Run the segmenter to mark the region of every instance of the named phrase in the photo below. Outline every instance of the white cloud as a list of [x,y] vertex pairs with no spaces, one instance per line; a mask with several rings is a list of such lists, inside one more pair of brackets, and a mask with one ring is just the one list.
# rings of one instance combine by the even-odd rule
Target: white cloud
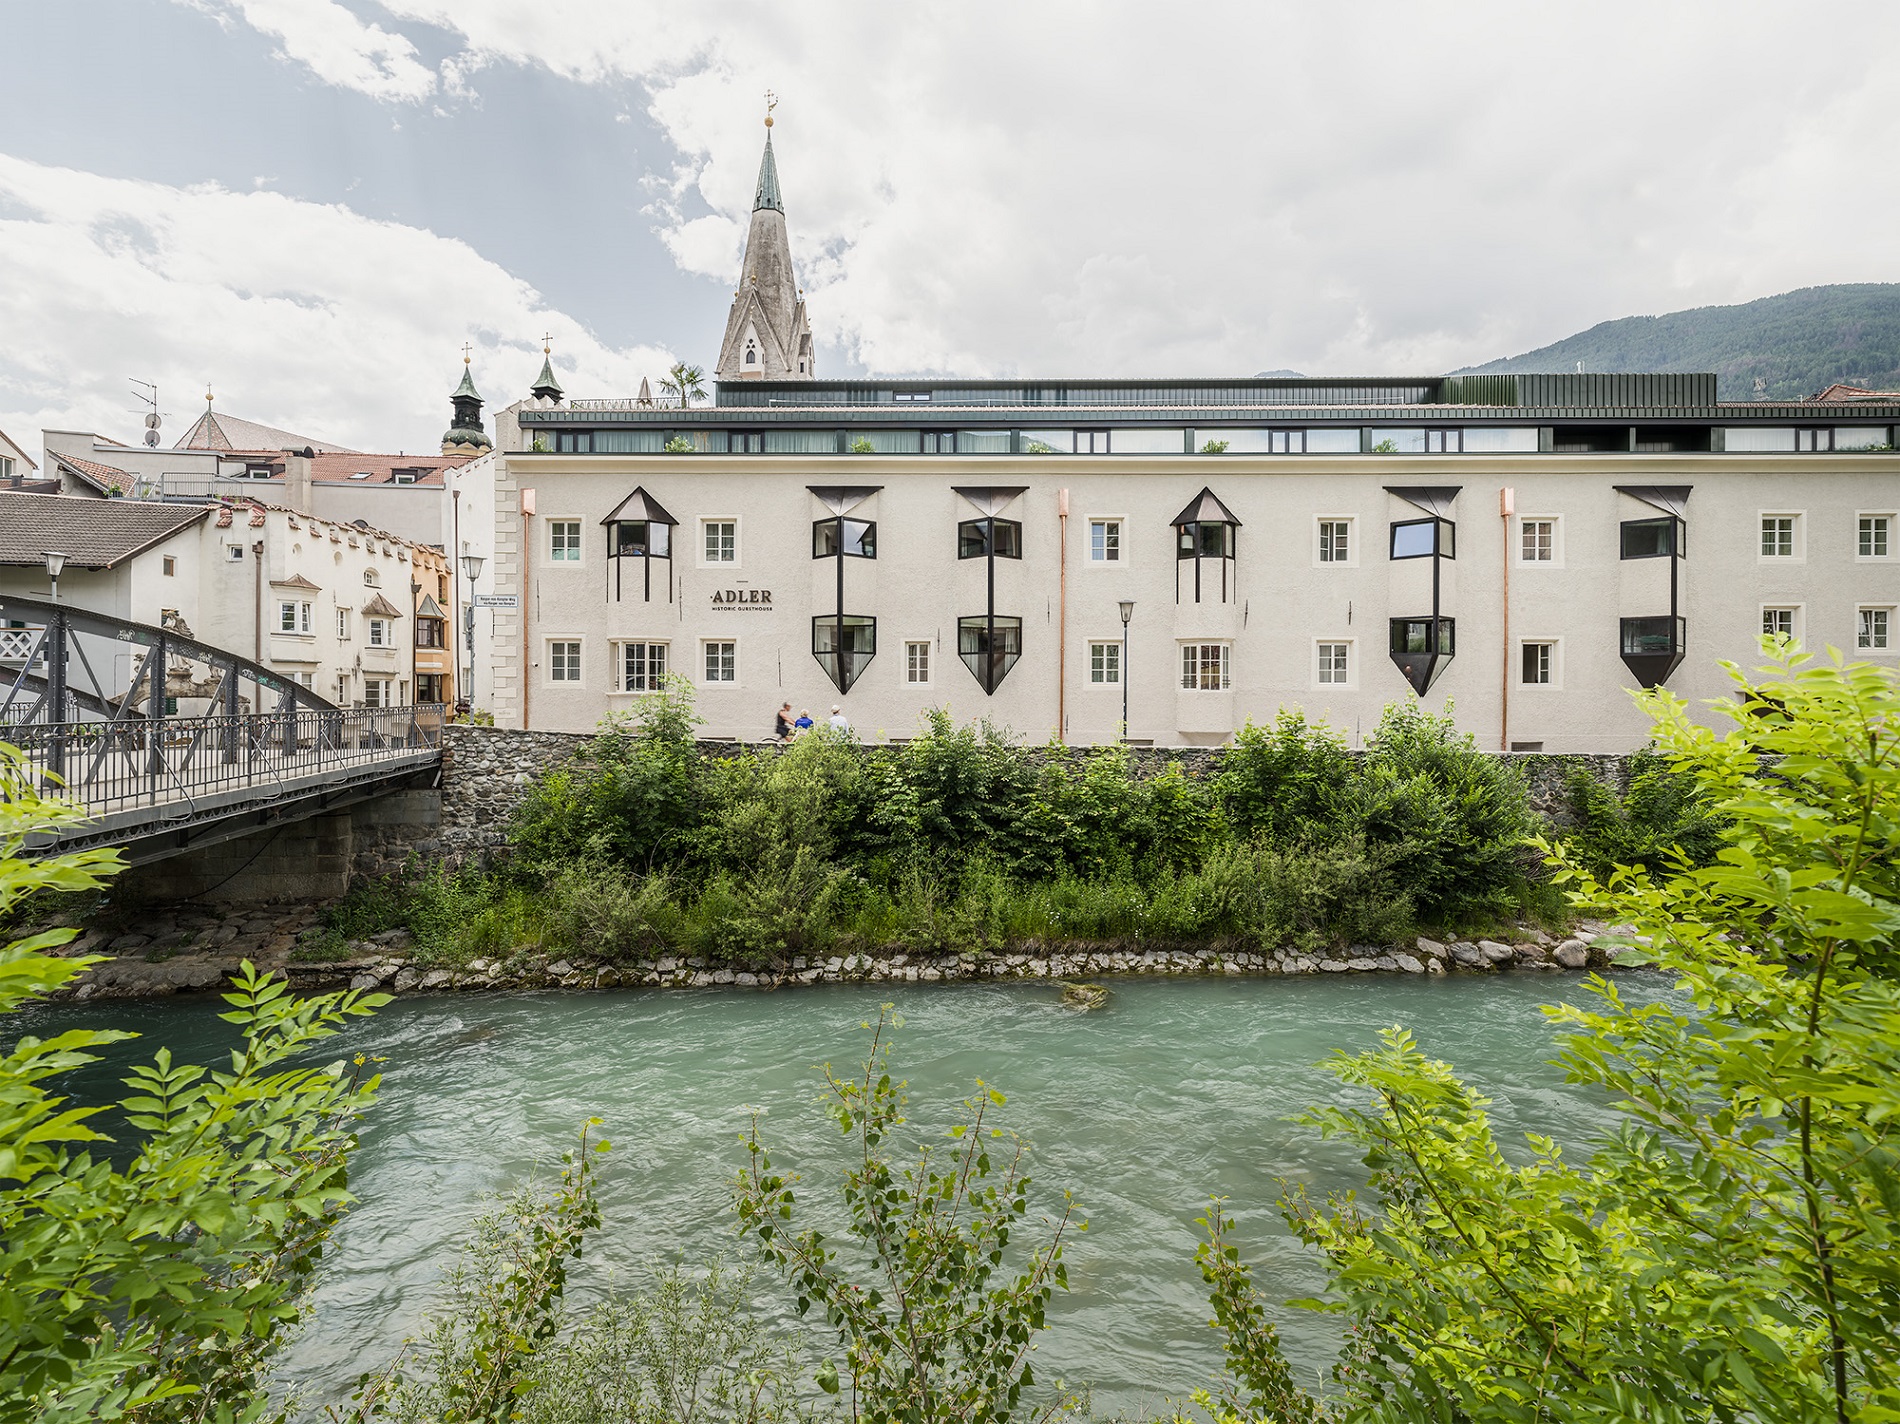
[[896,8],[833,0],[776,7],[683,6],[636,0],[381,0],[392,24],[426,24],[463,45],[443,66],[465,88],[493,65],[536,65],[580,83],[636,80],[676,155],[654,166],[654,222],[682,270],[731,277],[756,172],[761,91],[783,94],[776,134],[794,244],[821,338],[881,370],[1171,372],[1433,370],[1529,348],[1609,317],[1743,299],[1813,283],[1891,279],[1900,192],[1871,176],[1870,158],[1900,141],[1884,56],[1900,38],[1900,8],[1870,5],[1840,13],[1825,63],[1790,64],[1787,8],[1769,0],[1609,0],[1584,8],[1470,0],[1453,10],[1396,0],[1340,6],[1212,0],[1188,8],[1136,0],[977,0]]
[[187,5],[221,17],[233,16],[280,42],[282,56],[306,66],[325,82],[384,100],[419,101],[435,92],[436,74],[419,60],[418,48],[405,36],[364,21],[335,0],[183,0]]
[[357,449],[430,451],[447,423],[462,341],[476,343],[474,374],[491,408],[522,397],[539,366],[541,333],[553,332],[561,378],[579,391],[629,394],[672,359],[658,350],[608,348],[572,317],[547,309],[534,290],[456,239],[274,194],[112,179],[0,157],[0,427],[25,440],[38,428],[80,428],[130,439],[136,425],[126,376],[158,382],[173,439],[187,427],[208,380],[224,410]]

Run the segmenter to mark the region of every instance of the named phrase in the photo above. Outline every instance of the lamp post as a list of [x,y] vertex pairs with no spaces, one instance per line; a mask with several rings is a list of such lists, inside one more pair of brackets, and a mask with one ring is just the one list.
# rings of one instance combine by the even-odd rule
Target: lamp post
[[65,553],[57,551],[46,551],[43,555],[51,586],[51,600],[57,603],[58,593],[58,580],[67,558]]
[[474,711],[474,673],[475,659],[474,636],[474,585],[478,579],[484,563],[484,556],[465,553],[461,556],[462,571],[470,587],[470,600],[468,606],[463,610],[464,638],[468,656],[467,698],[472,720]]
[[1119,605],[1123,634],[1119,673],[1122,686],[1122,741],[1127,742],[1129,735],[1129,704],[1128,699],[1129,657],[1129,627],[1134,606],[1133,600],[1122,600]]

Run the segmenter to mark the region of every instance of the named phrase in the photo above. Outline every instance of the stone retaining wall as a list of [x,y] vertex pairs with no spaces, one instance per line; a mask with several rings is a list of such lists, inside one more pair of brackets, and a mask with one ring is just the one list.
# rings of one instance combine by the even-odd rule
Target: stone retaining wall
[[[446,728],[438,837],[431,852],[454,862],[491,853],[506,845],[506,827],[532,782],[550,769],[586,754],[595,738],[590,734],[515,730],[455,724]],[[1525,774],[1534,810],[1561,823],[1565,818],[1564,783],[1571,771],[1580,768],[1621,792],[1627,789],[1630,757],[1623,755],[1514,753],[1501,755]],[[1191,779],[1203,779],[1218,769],[1226,749],[1133,747],[1129,749],[1136,775],[1149,778],[1174,765]],[[730,741],[704,741],[699,744],[703,756],[731,757],[753,749],[776,752],[774,745],[757,748]],[[1027,759],[1042,760],[1048,754],[1042,746],[1028,746],[1020,751]],[[875,756],[897,750],[874,746],[867,749]]]

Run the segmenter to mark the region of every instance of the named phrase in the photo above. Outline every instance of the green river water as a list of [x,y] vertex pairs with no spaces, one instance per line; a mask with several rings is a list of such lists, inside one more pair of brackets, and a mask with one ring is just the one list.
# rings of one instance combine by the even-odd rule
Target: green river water
[[[1068,1254],[1071,1291],[1056,1299],[1036,1370],[1093,1384],[1098,1411],[1154,1411],[1209,1380],[1221,1358],[1192,1254],[1208,1195],[1228,1196],[1259,1280],[1275,1300],[1313,1293],[1323,1281],[1315,1264],[1287,1234],[1272,1203],[1281,1177],[1326,1189],[1363,1181],[1352,1152],[1286,1120],[1304,1105],[1340,1096],[1314,1064],[1335,1050],[1366,1047],[1378,1028],[1401,1022],[1489,1094],[1505,1142],[1536,1128],[1574,1145],[1607,1117],[1601,1101],[1564,1082],[1539,1004],[1587,997],[1578,977],[1521,973],[1503,976],[1128,980],[1116,982],[1109,1008],[1086,1015],[1063,1009],[1048,985],[815,987],[776,993],[729,990],[404,998],[347,1034],[341,1049],[385,1056],[383,1089],[352,1172],[360,1204],[340,1225],[316,1290],[314,1316],[284,1358],[285,1375],[312,1388],[312,1404],[343,1397],[357,1373],[380,1362],[424,1312],[453,1240],[485,1197],[566,1148],[582,1120],[597,1115],[614,1144],[602,1178],[606,1225],[572,1283],[582,1300],[609,1278],[638,1282],[645,1262],[739,1254],[728,1193],[750,1104],[765,1110],[776,1162],[808,1173],[804,1200],[829,1212],[841,1141],[817,1106],[816,1064],[861,1059],[864,1021],[890,1000],[904,1017],[895,1067],[911,1083],[913,1119],[938,1128],[981,1076],[1010,1095],[1002,1120],[1032,1141],[1042,1184],[1075,1189],[1090,1225]],[[33,1010],[8,1027],[43,1034],[56,1025],[129,1027],[147,1036],[114,1061],[169,1043],[179,1057],[212,1062],[230,1040],[215,1002],[166,1000]],[[1281,1327],[1293,1360],[1312,1378],[1331,1359],[1332,1332],[1323,1318],[1289,1310]],[[110,1092],[120,1069],[102,1064],[65,1088],[94,1101]],[[1632,998],[1660,992],[1661,982],[1646,974],[1623,979]]]

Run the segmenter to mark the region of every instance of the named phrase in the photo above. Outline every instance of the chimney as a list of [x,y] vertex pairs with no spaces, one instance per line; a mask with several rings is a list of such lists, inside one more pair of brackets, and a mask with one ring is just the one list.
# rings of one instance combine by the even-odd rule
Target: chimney
[[307,447],[304,451],[286,451],[284,500],[287,506],[305,515],[312,515],[312,471],[313,451]]

